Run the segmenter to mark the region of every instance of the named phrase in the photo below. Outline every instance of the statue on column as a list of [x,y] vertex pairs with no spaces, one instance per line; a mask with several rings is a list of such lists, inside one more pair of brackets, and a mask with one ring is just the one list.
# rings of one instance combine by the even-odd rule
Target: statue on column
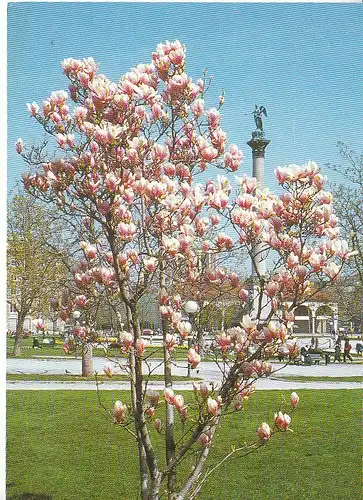
[[256,135],[262,137],[264,136],[263,128],[262,115],[265,115],[267,118],[267,113],[265,107],[263,106],[259,106],[255,105],[255,109],[252,113],[256,126]]

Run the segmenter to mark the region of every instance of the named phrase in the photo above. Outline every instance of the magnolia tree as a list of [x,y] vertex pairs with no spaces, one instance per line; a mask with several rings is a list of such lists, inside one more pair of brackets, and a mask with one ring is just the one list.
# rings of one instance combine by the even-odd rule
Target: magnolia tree
[[[19,138],[16,146],[19,153],[34,168],[22,178],[27,191],[47,202],[56,202],[60,210],[82,220],[86,232],[92,226],[98,237],[79,242],[84,254],[73,275],[79,292],[63,311],[63,319],[76,308],[88,307],[95,292],[107,294],[111,300],[122,300],[127,314],[122,339],[123,362],[117,365],[130,375],[131,406],[117,400],[111,413],[114,423],[130,431],[132,423],[138,448],[141,498],[156,499],[166,493],[169,499],[195,498],[207,477],[216,468],[206,469],[206,463],[217,428],[227,422],[223,417],[239,411],[248,397],[254,392],[256,379],[268,376],[273,370],[268,358],[284,345],[294,357],[297,348],[293,341],[288,341],[288,330],[293,324],[293,309],[338,275],[342,262],[348,255],[347,244],[339,239],[336,218],[331,210],[332,196],[323,190],[323,178],[314,162],[302,167],[292,166],[276,170],[277,180],[286,191],[280,197],[259,188],[254,178],[238,177],[239,191],[234,194],[226,173],[238,171],[243,155],[236,145],[226,146],[227,137],[220,124],[220,111],[224,98],[220,96],[218,108],[205,108],[205,96],[209,83],[205,78],[194,83],[185,72],[185,47],[178,41],[158,45],[151,64],[137,66],[114,83],[101,74],[92,58],[82,60],[66,59],[61,63],[69,82],[69,92],[55,91],[39,107],[37,103],[28,104],[29,113],[49,134],[48,147],[26,149]],[[194,396],[187,401],[173,390],[173,365],[176,351],[185,339],[193,344],[192,326],[184,317],[183,307],[186,300],[192,298],[198,302],[200,315],[205,304],[235,288],[242,302],[255,301],[258,305],[256,318],[244,314],[240,326],[217,335],[209,350],[220,368],[219,384],[193,383]],[[149,376],[154,369],[140,326],[140,299],[157,286],[163,334],[163,358],[158,364],[163,366],[165,388],[163,395],[148,389]],[[257,275],[256,297],[249,297],[237,274],[218,264],[230,253],[243,247],[254,259],[256,244],[275,261],[274,270],[265,276]],[[259,448],[274,434],[288,430],[291,416],[280,410],[269,424],[265,422],[257,429],[257,441],[244,448],[235,447],[228,456]],[[191,369],[196,368],[201,360],[197,344],[190,346],[186,356]],[[91,329],[75,329],[74,333],[85,342],[95,339]],[[180,465],[188,455],[194,456],[194,466],[190,472],[181,472]],[[165,460],[156,453],[155,442],[164,440]],[[115,365],[108,364],[104,371],[111,377]],[[292,394],[291,409],[297,405],[298,395]],[[53,141],[55,154],[46,153]],[[202,293],[208,286],[208,302]],[[204,265],[206,254],[210,257],[208,265]],[[218,167],[223,175],[215,176]]]

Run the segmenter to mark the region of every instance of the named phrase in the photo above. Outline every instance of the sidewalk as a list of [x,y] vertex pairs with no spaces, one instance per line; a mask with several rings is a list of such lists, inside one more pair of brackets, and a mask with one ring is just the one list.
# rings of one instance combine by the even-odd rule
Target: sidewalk
[[[273,370],[283,369],[272,375],[279,380],[265,378],[257,380],[257,388],[264,390],[295,389],[361,389],[363,385],[359,382],[343,382],[316,381],[302,382],[282,380],[283,376],[336,377],[362,377],[362,364],[350,364],[346,363],[308,366],[298,365],[285,365],[273,362]],[[7,362],[7,373],[63,375],[68,373],[78,376],[81,372],[81,360],[69,359],[19,359],[9,358]],[[7,381],[6,386],[7,390],[96,390],[95,382],[91,381],[72,382],[36,381]],[[218,383],[220,379],[220,372],[216,364],[212,362],[203,362],[190,374],[207,382],[213,382]],[[129,389],[128,382],[114,381],[110,380],[99,385],[101,390],[108,390]],[[187,376],[187,366],[185,361],[177,361],[173,366],[173,375]],[[94,370],[101,374],[106,361],[101,358],[94,358]],[[159,361],[152,360],[150,364],[154,374],[163,374],[163,368]],[[192,382],[180,382],[174,384],[175,390],[192,390]],[[149,387],[160,389],[164,388],[163,382],[150,382]]]
[[[291,391],[301,389],[335,390],[338,389],[362,389],[362,383],[358,382],[299,382],[265,379],[257,379],[256,386],[258,390],[289,390]],[[29,381],[7,381],[6,386],[6,390],[96,390],[96,386],[95,382],[88,381],[82,382],[61,382]],[[99,390],[128,390],[130,385],[126,382],[108,381],[99,384]],[[193,390],[192,382],[176,382],[172,388],[177,391]],[[147,388],[163,390],[165,386],[163,382],[150,382]]]

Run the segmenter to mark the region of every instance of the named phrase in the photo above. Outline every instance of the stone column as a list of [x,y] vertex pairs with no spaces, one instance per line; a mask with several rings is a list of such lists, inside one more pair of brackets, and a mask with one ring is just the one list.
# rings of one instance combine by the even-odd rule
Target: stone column
[[[256,178],[260,189],[264,189],[264,167],[265,151],[270,141],[264,138],[264,132],[257,130],[252,133],[252,139],[246,143],[252,148],[252,157],[253,161],[252,176]],[[258,316],[259,292],[259,276],[264,276],[266,273],[266,266],[265,259],[266,257],[262,251],[263,245],[257,243],[252,250],[253,259],[256,266],[252,265],[252,282],[253,280],[252,292],[253,302],[251,314],[254,319]],[[267,301],[267,297],[264,296],[262,303],[262,310],[260,316],[262,320],[268,316],[269,312],[269,307],[266,306]]]
[[315,336],[316,334],[316,312],[318,308],[319,307],[315,304],[310,304],[312,305],[309,305],[311,311],[312,317],[311,330],[312,336]]
[[339,336],[338,325],[338,308],[337,304],[333,304],[335,305],[332,305],[333,317],[333,329],[335,333],[335,337],[337,337]]

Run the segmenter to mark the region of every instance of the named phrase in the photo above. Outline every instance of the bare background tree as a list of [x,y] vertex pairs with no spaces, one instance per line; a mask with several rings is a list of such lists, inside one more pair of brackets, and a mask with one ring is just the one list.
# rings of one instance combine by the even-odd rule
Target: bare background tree
[[347,322],[352,322],[358,330],[362,325],[363,281],[363,168],[363,154],[358,155],[342,142],[337,143],[343,163],[338,165],[326,164],[329,169],[340,174],[344,179],[344,183],[330,183],[330,187],[333,194],[335,210],[339,219],[342,235],[349,243],[350,248],[356,252],[348,262],[341,280],[336,283],[333,290],[334,299],[339,305],[340,316]]

